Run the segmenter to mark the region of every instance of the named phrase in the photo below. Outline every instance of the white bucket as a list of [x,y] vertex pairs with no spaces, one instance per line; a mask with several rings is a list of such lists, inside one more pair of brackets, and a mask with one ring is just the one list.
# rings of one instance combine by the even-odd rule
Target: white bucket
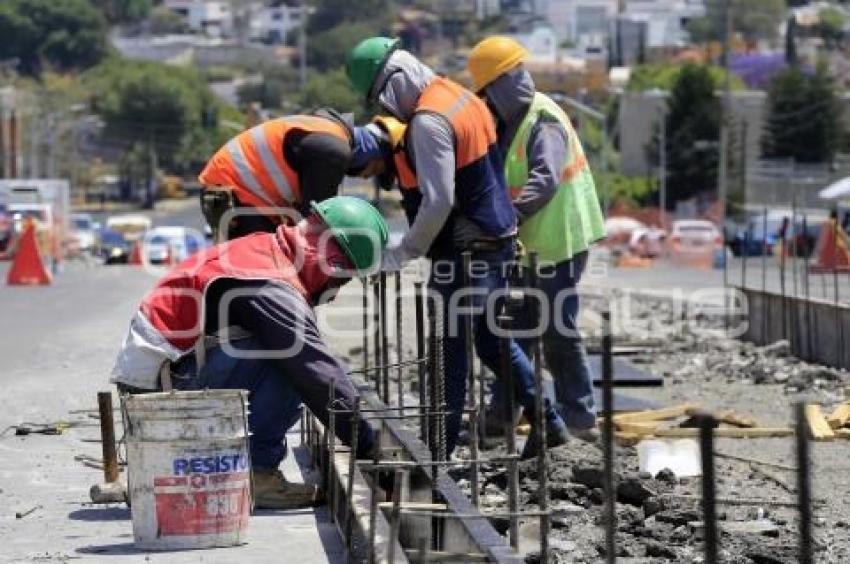
[[135,546],[146,550],[165,550],[232,546],[244,543],[251,508],[250,469],[247,420],[247,392],[236,390],[205,390],[168,392],[127,396],[125,403],[129,490]]

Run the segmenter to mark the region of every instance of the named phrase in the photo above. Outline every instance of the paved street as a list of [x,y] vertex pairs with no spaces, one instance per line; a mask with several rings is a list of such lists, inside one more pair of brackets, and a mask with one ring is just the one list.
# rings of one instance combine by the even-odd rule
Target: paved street
[[[38,423],[69,422],[73,427],[62,436],[32,435],[18,438],[7,432],[0,440],[0,562],[66,561],[79,558],[100,562],[281,562],[281,551],[297,556],[300,562],[342,562],[341,547],[335,528],[328,521],[323,510],[284,514],[262,513],[253,517],[249,531],[249,544],[238,548],[148,555],[134,550],[129,510],[123,506],[91,506],[88,488],[102,479],[101,471],[89,468],[74,459],[78,454],[101,458],[98,421],[82,410],[97,410],[96,391],[110,389],[108,375],[129,319],[143,295],[157,279],[138,268],[124,266],[88,267],[72,261],[50,287],[5,287],[6,263],[0,263],[0,351],[3,364],[0,373],[0,429],[26,422]],[[194,203],[153,214],[159,224],[193,224]],[[299,478],[300,469],[290,456],[285,471],[290,478]],[[14,515],[36,507],[34,512],[18,520]],[[297,433],[290,438],[290,445],[298,445]]]

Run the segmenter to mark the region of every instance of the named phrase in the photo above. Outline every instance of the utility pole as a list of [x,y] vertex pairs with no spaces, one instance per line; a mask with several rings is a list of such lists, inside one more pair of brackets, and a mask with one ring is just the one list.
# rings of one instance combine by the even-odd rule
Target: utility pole
[[298,43],[299,53],[299,70],[300,88],[302,91],[305,89],[307,81],[307,39],[306,28],[308,21],[309,10],[308,5],[308,0],[302,0],[301,5],[301,24],[299,30],[299,39]]
[[723,56],[724,75],[724,89],[721,107],[720,134],[720,146],[718,180],[718,192],[720,219],[721,225],[725,225],[728,184],[728,158],[729,136],[729,126],[731,115],[731,89],[730,70],[732,26],[732,0],[725,0]]
[[666,228],[666,204],[667,200],[666,195],[667,158],[666,141],[666,117],[663,112],[660,112],[660,134],[659,157],[659,180],[660,220],[662,229]]

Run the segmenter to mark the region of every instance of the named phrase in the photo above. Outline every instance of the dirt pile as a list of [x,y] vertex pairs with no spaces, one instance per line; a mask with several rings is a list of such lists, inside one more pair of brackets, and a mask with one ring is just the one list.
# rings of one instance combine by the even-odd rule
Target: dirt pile
[[[667,469],[654,476],[639,473],[637,453],[633,447],[616,447],[615,473],[617,484],[617,525],[616,538],[618,558],[635,558],[645,562],[701,562],[703,551],[702,513],[699,503],[701,478],[680,478]],[[776,507],[770,502],[791,500],[792,496],[761,475],[750,470],[746,463],[717,460],[718,495],[725,498],[764,498],[765,504],[719,505],[718,510],[721,532],[720,549],[725,562],[793,564],[796,560],[796,511],[792,508]],[[604,555],[604,507],[602,453],[597,446],[573,440],[569,444],[550,450],[548,470],[552,516],[551,546],[556,562],[598,562]],[[485,465],[481,469],[482,491],[482,512],[507,510],[507,473],[503,466]],[[519,463],[520,507],[524,510],[536,510],[539,486],[536,460]],[[469,474],[467,469],[454,469],[451,473],[463,489],[469,490]],[[509,523],[507,518],[492,518],[494,526],[503,534],[507,534]],[[521,533],[526,529],[537,531],[536,519],[523,522]],[[536,562],[540,556],[532,549],[527,555],[527,562]],[[537,540],[529,533],[528,543]]]

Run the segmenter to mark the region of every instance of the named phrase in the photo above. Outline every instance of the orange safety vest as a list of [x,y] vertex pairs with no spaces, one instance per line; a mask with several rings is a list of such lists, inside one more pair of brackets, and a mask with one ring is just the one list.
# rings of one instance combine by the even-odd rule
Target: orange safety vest
[[[471,92],[451,80],[442,77],[432,80],[420,96],[415,113],[435,113],[445,118],[451,126],[455,139],[455,184],[456,206],[459,212],[475,222],[490,236],[500,237],[512,234],[516,227],[516,216],[506,188],[501,159],[498,155],[496,130],[493,118],[483,101]],[[412,190],[418,187],[417,173],[406,151],[400,148],[393,156],[400,187],[404,190]]]
[[301,190],[298,173],[285,159],[283,145],[285,137],[292,131],[328,133],[350,143],[350,134],[345,126],[331,119],[316,116],[294,115],[268,121],[245,131],[233,138],[215,153],[199,176],[202,185],[233,188],[240,202],[255,207],[289,207],[301,200]]

